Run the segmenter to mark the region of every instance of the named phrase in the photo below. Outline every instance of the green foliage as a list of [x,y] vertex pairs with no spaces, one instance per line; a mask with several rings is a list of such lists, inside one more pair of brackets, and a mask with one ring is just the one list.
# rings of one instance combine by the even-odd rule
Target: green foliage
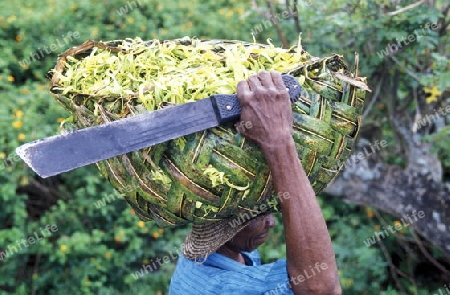
[[[14,150],[20,144],[59,133],[59,126],[67,115],[49,94],[44,75],[55,65],[57,54],[88,39],[108,40],[132,37],[170,39],[187,35],[201,38],[253,40],[250,32],[261,24],[264,30],[254,36],[258,42],[265,42],[270,37],[277,46],[281,44],[273,25],[267,27],[259,13],[266,5],[258,0],[259,8],[247,1],[231,0],[207,1],[139,1],[102,0],[92,1],[19,0],[2,4],[0,16],[0,88],[2,92],[0,116],[0,200],[3,206],[0,212],[0,253],[17,245],[18,241],[32,237],[47,225],[56,225],[58,230],[47,237],[0,260],[0,291],[6,294],[165,294],[175,264],[172,258],[157,271],[136,280],[133,275],[152,260],[174,254],[179,250],[187,229],[158,229],[154,223],[143,223],[100,175],[95,166],[86,167],[45,180],[39,178],[15,155]],[[404,67],[400,67],[387,58],[380,58],[377,53],[398,38],[407,36],[426,22],[436,22],[440,16],[435,8],[424,6],[391,17],[383,16],[387,12],[411,3],[401,0],[396,7],[390,2],[329,0],[324,2],[312,1],[299,1],[303,43],[308,51],[317,56],[337,52],[351,59],[354,51],[359,51],[362,74],[369,77],[387,64],[403,72],[407,70],[420,78],[416,80],[405,74],[400,77],[399,100],[407,100],[410,87],[437,86],[442,93],[448,86],[448,47],[435,44],[445,44],[445,40],[433,31],[394,55]],[[335,246],[344,294],[403,294],[390,275],[386,256],[378,245],[366,246],[363,241],[374,234],[380,224],[363,208],[345,204],[335,198],[319,197],[320,202]],[[278,222],[266,244],[261,247],[262,261],[268,262],[285,256],[284,235],[279,214],[276,214]],[[409,257],[399,246],[396,237],[392,236],[383,241],[388,253],[401,258],[397,266],[403,272],[415,269],[419,257]],[[400,284],[410,294],[431,294],[442,288],[432,275],[422,274],[418,289],[401,277]],[[448,126],[431,137],[446,167],[450,167]],[[290,41],[298,37],[292,20],[282,19],[279,24]],[[24,67],[23,60],[34,54],[39,57]],[[383,134],[394,140],[392,131],[383,129]],[[374,111],[384,117],[385,111],[381,106]],[[120,15],[121,7],[129,11]],[[386,219],[387,225],[395,221]],[[105,206],[96,202],[104,200]],[[280,12],[287,8],[279,6]]]

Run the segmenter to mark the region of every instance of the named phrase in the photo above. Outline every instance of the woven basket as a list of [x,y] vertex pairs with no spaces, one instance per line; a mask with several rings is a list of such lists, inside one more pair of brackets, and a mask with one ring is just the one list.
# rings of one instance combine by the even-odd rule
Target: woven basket
[[[266,202],[277,204],[277,197],[273,195],[270,172],[258,147],[241,136],[231,124],[185,136],[182,142],[174,140],[96,163],[101,172],[116,189],[126,194],[125,198],[143,221],[154,220],[161,226],[172,226],[193,222],[200,223],[227,218],[239,213],[254,212],[259,203]],[[339,55],[332,55],[322,58],[312,58],[306,63],[294,66],[288,73],[298,78],[304,90],[299,100],[293,104],[294,126],[293,136],[300,159],[316,194],[320,193],[332,179],[336,177],[346,159],[350,154],[360,126],[360,116],[364,102],[365,93],[368,89],[363,78],[357,78],[357,68],[354,74],[350,73]],[[60,56],[52,76],[53,87],[51,91],[57,100],[71,113],[78,128],[83,128],[119,119],[125,115],[108,111],[104,105],[97,105],[97,113],[90,110],[86,105],[89,101],[90,94],[79,95],[70,99],[62,93],[57,73],[64,73],[67,57],[85,58],[96,47],[117,52],[121,51],[118,46],[122,41],[104,42],[88,41],[78,47],[71,48]],[[223,173],[228,183],[211,184],[211,179],[204,173],[207,166]],[[128,116],[141,112],[140,105],[130,105]],[[192,41],[184,39],[165,41],[190,46]],[[156,170],[169,177],[164,181],[158,180],[154,176]],[[208,40],[219,45],[237,41]],[[277,210],[275,205],[271,210]]]

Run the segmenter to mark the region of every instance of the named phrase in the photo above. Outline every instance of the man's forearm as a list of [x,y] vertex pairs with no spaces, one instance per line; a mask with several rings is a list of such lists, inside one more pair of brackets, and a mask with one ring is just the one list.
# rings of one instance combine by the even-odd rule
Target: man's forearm
[[325,222],[314,192],[298,158],[294,142],[291,136],[282,143],[276,143],[268,147],[262,147],[272,173],[275,188],[280,196],[283,222],[286,236],[287,258],[288,271],[291,278],[291,287],[295,294],[340,294],[340,289],[334,252]]

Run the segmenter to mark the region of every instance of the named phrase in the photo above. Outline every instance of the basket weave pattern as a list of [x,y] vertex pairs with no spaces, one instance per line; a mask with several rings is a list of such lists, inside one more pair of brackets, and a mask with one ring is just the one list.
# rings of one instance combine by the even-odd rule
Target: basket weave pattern
[[[277,202],[277,198],[273,195],[270,172],[260,151],[253,143],[248,141],[231,125],[208,129],[184,137],[184,145],[174,140],[116,157],[97,163],[101,172],[117,190],[126,191],[126,199],[142,220],[154,220],[161,226],[170,226],[193,222],[201,223],[230,217],[234,214],[253,211],[256,205],[264,201]],[[309,62],[296,67],[288,73],[298,78],[304,90],[298,101],[293,104],[294,127],[293,136],[300,159],[316,194],[320,193],[332,179],[336,177],[350,153],[359,130],[361,114],[366,90],[364,80],[349,72],[340,55],[332,55],[322,58],[312,58]],[[82,105],[90,95],[71,100],[52,87],[52,92],[57,100],[74,116],[78,127],[83,128],[119,119],[119,115],[111,112],[100,105],[98,115]],[[61,55],[54,70],[62,73],[64,69],[64,62],[67,56],[86,56],[94,46],[117,51],[115,44],[89,41],[79,47],[73,48]],[[221,184],[214,186],[204,172],[206,167],[211,166],[228,176],[231,183],[238,187],[249,187],[244,190]],[[153,179],[151,175],[155,169],[160,169],[170,177],[170,182],[166,183]],[[140,112],[138,106],[129,106],[130,116]],[[54,74],[53,85],[58,87],[58,79]]]

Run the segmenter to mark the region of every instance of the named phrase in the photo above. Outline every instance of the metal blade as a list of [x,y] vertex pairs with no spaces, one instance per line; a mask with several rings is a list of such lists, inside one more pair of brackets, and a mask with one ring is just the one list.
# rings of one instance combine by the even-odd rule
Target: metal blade
[[84,129],[63,135],[58,135],[24,144],[16,149],[17,154],[39,175],[44,178],[103,160],[147,147],[186,135],[217,126],[219,123],[213,108],[210,97],[194,102],[188,103],[138,115],[106,124]]

